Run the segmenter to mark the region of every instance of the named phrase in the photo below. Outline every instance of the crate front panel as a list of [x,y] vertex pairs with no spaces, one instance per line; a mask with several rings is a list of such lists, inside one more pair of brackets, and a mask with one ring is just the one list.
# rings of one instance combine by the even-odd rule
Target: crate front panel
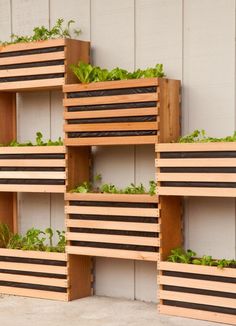
[[[145,197],[152,197],[144,195],[144,199],[140,201],[124,201],[119,194],[115,201],[116,195],[110,195],[114,199],[109,201],[109,195],[104,195],[106,200],[101,199],[103,195],[96,195],[92,196],[80,195],[67,194],[66,197],[68,203],[65,209],[68,217],[66,223],[68,229],[67,236],[68,243],[67,252],[69,253],[121,258],[157,261],[159,256],[159,228],[158,219],[159,213],[157,200],[153,199],[150,203],[145,201]],[[132,197],[132,194],[127,197]]]
[[160,270],[159,283],[161,287],[160,294],[160,312],[168,314],[214,321],[236,325],[236,268],[225,268],[222,270],[216,267],[211,267],[195,265],[190,265],[174,263],[162,262],[160,264]]
[[158,79],[140,79],[142,80],[119,81],[96,83],[85,85],[67,85],[64,87],[65,97],[64,101],[65,111],[64,117],[65,121],[66,145],[83,145],[102,144],[106,145],[119,144],[154,143],[157,141],[158,129]]
[[68,301],[68,280],[67,261],[66,254],[56,253],[38,252],[6,249],[0,249],[0,293],[33,297],[40,298]]
[[43,146],[38,147],[6,147],[0,148],[0,191],[29,192],[54,192],[63,193],[65,189],[65,148],[62,146]]
[[158,193],[161,195],[175,195],[198,196],[236,197],[236,143],[207,143],[203,144],[159,144],[156,146],[157,152],[157,158],[156,162],[158,185]]

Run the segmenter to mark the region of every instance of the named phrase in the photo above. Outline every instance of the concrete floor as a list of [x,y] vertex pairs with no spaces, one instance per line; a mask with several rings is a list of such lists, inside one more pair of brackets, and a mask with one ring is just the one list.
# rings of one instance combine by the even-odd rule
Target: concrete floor
[[0,296],[0,325],[3,326],[147,326],[199,326],[215,326],[220,324],[211,323],[175,317],[163,316],[158,315],[155,304],[146,303],[138,301],[132,301],[120,299],[115,299],[103,297],[92,297],[74,301],[68,303],[9,296]]

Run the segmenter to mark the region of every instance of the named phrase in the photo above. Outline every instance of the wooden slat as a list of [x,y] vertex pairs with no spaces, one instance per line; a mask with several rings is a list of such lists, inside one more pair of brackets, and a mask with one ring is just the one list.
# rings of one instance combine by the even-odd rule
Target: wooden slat
[[160,198],[156,195],[152,196],[147,194],[116,194],[96,193],[84,193],[86,194],[80,193],[66,193],[65,196],[65,200],[76,201],[91,201],[120,202],[127,202],[148,203],[158,203]]
[[159,232],[160,228],[158,224],[152,223],[146,223],[124,222],[120,222],[104,221],[90,220],[92,221],[83,220],[79,220],[67,219],[66,222],[66,227],[85,228],[103,229],[118,230],[136,231],[145,232]]
[[155,135],[153,136],[135,136],[115,137],[103,137],[75,138],[66,138],[65,141],[65,145],[68,146],[74,146],[99,145],[128,145],[149,144],[155,144],[157,140],[157,136]]
[[214,142],[210,143],[168,143],[156,144],[156,152],[183,152],[188,151],[186,152],[205,151],[236,151],[236,142],[219,142],[213,143]]
[[126,250],[112,249],[100,248],[86,247],[72,246],[68,246],[67,245],[66,250],[68,254],[83,255],[91,256],[106,257],[114,258],[129,259],[139,260],[150,261],[158,261],[159,259],[159,255],[158,253],[148,252],[136,251]]
[[68,295],[67,293],[63,293],[50,291],[37,290],[31,289],[26,289],[20,288],[8,287],[0,286],[0,293],[3,294],[14,295],[28,297],[38,298],[55,300],[62,301],[68,301]]
[[211,187],[213,188],[207,187],[157,187],[157,191],[160,196],[162,195],[173,196],[199,196],[218,197],[236,197],[236,188],[217,188]]
[[13,282],[29,284],[33,284],[49,286],[54,286],[58,287],[67,288],[68,286],[68,280],[66,279],[61,279],[45,277],[41,277],[25,275],[8,274],[4,273],[0,273],[0,281]]
[[130,236],[115,235],[101,234],[97,234],[73,232],[67,232],[66,235],[67,240],[76,241],[89,241],[103,243],[125,244],[135,245],[150,246],[158,247],[160,244],[159,238],[148,237]]
[[211,281],[202,280],[194,279],[194,275],[192,279],[181,277],[175,277],[159,275],[159,281],[161,285],[166,285],[182,287],[186,288],[201,289],[213,291],[225,292],[232,293],[236,293],[236,284],[234,283],[230,283]]
[[48,260],[63,261],[67,261],[67,255],[64,253],[44,252],[36,251],[32,251],[18,250],[10,249],[0,248],[0,256],[16,257],[23,258],[28,258],[41,259]]
[[145,108],[117,109],[113,110],[107,109],[103,110],[85,111],[68,112],[64,112],[64,118],[65,120],[76,119],[97,118],[121,117],[141,116],[156,115],[158,114],[158,110],[157,106],[152,108]]
[[84,124],[65,124],[64,127],[64,131],[67,132],[77,132],[104,131],[121,131],[126,130],[157,130],[158,128],[158,122],[124,122],[120,123],[104,123]]
[[178,292],[162,290],[160,290],[160,299],[164,300],[168,300],[184,302],[190,303],[211,305],[221,307],[225,307],[229,308],[236,309],[236,299],[234,299],[223,297],[219,297],[207,295],[195,294]]
[[65,213],[68,214],[86,214],[91,215],[118,216],[122,216],[153,217],[158,217],[159,215],[159,210],[154,208],[139,208],[117,207],[109,207],[87,206],[65,206]]
[[4,53],[16,51],[21,51],[35,49],[47,48],[60,46],[64,46],[65,44],[65,39],[63,38],[59,39],[52,39],[44,41],[31,42],[27,43],[22,43],[12,44],[5,46],[1,46],[0,49],[0,53]]
[[44,265],[40,264],[26,263],[22,263],[16,262],[18,263],[12,262],[0,261],[0,269],[5,270],[32,272],[48,273],[52,274],[67,275],[67,267],[59,266]]
[[156,160],[156,167],[235,167],[236,165],[236,158],[192,158],[166,159],[162,159],[162,158]]
[[[4,70],[0,70],[0,78],[14,77],[17,76],[27,76],[38,75],[51,74],[64,73],[65,71],[65,66],[63,65],[57,65],[55,66],[48,66],[40,67],[26,68],[12,69]],[[0,60],[1,62],[1,57]]]
[[158,84],[158,78],[143,78],[141,79],[125,80],[115,81],[111,81],[99,82],[87,84],[78,84],[64,85],[63,90],[64,93],[71,92],[76,92],[96,90],[114,89],[129,88],[140,87],[157,86]]
[[164,305],[160,305],[159,308],[159,312],[162,314],[172,315],[175,316],[191,318],[209,321],[220,323],[224,323],[232,325],[236,325],[236,322],[235,315],[232,315],[221,313],[206,311],[194,309],[184,308]]
[[10,82],[0,83],[0,91],[11,91],[24,90],[39,89],[41,90],[51,88],[56,88],[61,87],[64,83],[65,80],[63,76],[63,78],[42,79],[40,80],[22,81]]
[[158,181],[168,181],[197,182],[236,182],[236,174],[230,173],[162,173],[158,174]]
[[66,190],[64,185],[32,185],[6,184],[0,184],[0,192],[26,192],[45,193],[64,193],[65,191]]
[[0,58],[0,66],[7,65],[15,64],[41,62],[48,61],[61,60],[65,59],[65,55],[64,51],[59,51],[57,52],[47,53],[33,54],[29,55],[13,56]]
[[65,167],[65,160],[63,159],[31,159],[33,160],[25,159],[1,159],[0,157],[0,167]]
[[80,105],[91,105],[108,104],[129,103],[152,101],[157,101],[158,99],[158,94],[156,93],[148,93],[144,94],[140,94],[122,95],[102,96],[94,97],[72,98],[67,98],[63,100],[63,106],[68,107]]
[[65,154],[66,151],[64,146],[21,146],[17,147],[0,147],[0,154]]
[[236,269],[232,268],[228,268],[220,269],[216,267],[186,264],[167,262],[160,262],[160,267],[159,265],[160,270],[173,271],[187,273],[191,273],[198,274],[215,276],[228,277],[236,278]]
[[4,179],[50,179],[54,180],[61,179],[65,179],[65,172],[58,172],[60,171],[55,172],[45,171],[41,172],[29,171],[0,171],[0,180],[1,178]]

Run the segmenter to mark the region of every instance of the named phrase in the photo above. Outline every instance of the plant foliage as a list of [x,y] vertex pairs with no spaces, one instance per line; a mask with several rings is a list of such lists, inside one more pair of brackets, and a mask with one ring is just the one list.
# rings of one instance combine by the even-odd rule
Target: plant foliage
[[[23,143],[21,143],[15,140],[11,141],[8,146],[11,147],[16,147],[33,146],[62,146],[63,144],[63,142],[60,136],[57,140],[53,141],[50,139],[46,141],[43,140],[43,136],[41,132],[37,132],[36,134],[35,143],[31,142],[31,141]],[[0,146],[6,146],[1,144]]]
[[165,75],[163,69],[163,64],[156,64],[156,66],[152,68],[148,68],[144,70],[139,69],[133,72],[129,72],[126,70],[117,67],[111,70],[103,69],[100,67],[85,63],[80,61],[78,64],[72,64],[71,67],[72,70],[81,83],[88,83],[105,81],[122,80],[134,79],[145,78],[164,77]]
[[198,143],[217,142],[235,142],[236,140],[236,131],[234,132],[232,136],[227,136],[222,138],[218,138],[212,137],[207,136],[205,130],[194,130],[192,133],[182,137],[179,140],[180,143]]
[[[64,23],[64,19],[60,18],[59,17],[53,27],[48,29],[44,26],[35,27],[33,30],[33,35],[29,36],[21,36],[14,34],[11,35],[11,41],[9,42],[1,42],[0,40],[1,45],[5,46],[11,44],[21,43],[25,43],[37,41],[42,41],[51,39],[66,38],[71,38],[71,25],[75,23],[75,21],[73,20],[69,20],[63,27]],[[81,32],[81,30],[77,29],[73,29],[72,31],[78,36]]]

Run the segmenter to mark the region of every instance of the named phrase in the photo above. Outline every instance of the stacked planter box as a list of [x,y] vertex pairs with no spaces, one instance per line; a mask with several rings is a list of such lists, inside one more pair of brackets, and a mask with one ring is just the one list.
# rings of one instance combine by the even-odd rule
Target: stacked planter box
[[[17,121],[16,106],[16,93],[23,91],[34,91],[62,89],[63,84],[77,82],[76,78],[69,68],[70,64],[80,61],[89,62],[89,55],[90,47],[88,42],[66,39],[56,39],[38,42],[14,44],[0,48],[0,145],[7,145],[16,138]],[[0,293],[28,296],[66,301],[90,295],[91,291],[91,258],[58,253],[34,252],[6,249],[0,249]],[[56,193],[65,193],[66,185],[66,177],[65,168],[66,154],[64,146],[37,146],[33,147],[0,147],[0,221],[8,224],[12,230],[17,231],[18,220],[17,207],[17,192]]]

